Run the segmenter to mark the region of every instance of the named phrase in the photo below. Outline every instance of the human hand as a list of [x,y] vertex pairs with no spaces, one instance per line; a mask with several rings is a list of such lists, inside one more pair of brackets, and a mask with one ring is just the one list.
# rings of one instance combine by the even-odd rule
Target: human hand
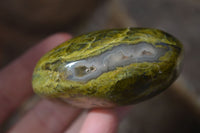
[[[45,99],[43,99],[37,103],[35,107],[22,117],[8,132],[11,133],[68,133],[78,133],[76,132],[85,133],[112,133],[116,132],[118,125],[120,119],[127,111],[129,107],[123,107],[112,109],[93,109],[85,111],[74,107],[69,106],[66,104],[52,101]],[[23,55],[10,64],[6,67],[0,71],[0,103],[1,107],[0,114],[0,125],[5,121],[12,112],[14,112],[19,105],[33,95],[31,84],[31,79],[33,70],[36,63],[42,55],[57,45],[71,38],[71,36],[67,34],[62,33],[60,34],[56,34],[46,39],[28,51]]]

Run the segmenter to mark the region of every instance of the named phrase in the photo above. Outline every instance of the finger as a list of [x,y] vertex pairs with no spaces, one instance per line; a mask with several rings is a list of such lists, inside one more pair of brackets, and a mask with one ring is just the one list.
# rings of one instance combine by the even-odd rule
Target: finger
[[116,112],[112,109],[93,109],[93,110],[89,112],[87,117],[84,123],[82,128],[81,129],[80,133],[115,133],[116,130],[118,125],[118,118]]
[[70,35],[62,33],[63,34],[57,34],[50,37],[46,39],[39,44],[32,48],[24,54],[19,58],[14,61],[10,64],[0,71],[0,103],[1,107],[0,114],[0,124],[4,121],[13,110],[23,101],[29,97],[32,93],[31,80],[33,69],[36,63],[43,54],[51,49],[57,45],[65,41],[70,38]]
[[80,133],[114,133],[116,132],[118,127],[119,121],[128,111],[131,108],[129,107],[119,107],[121,108],[113,109],[94,109],[89,112],[87,117],[81,129]]
[[42,100],[28,113],[7,133],[62,133],[65,129],[65,128],[69,126],[72,121],[78,116],[81,110],[67,105],[59,102],[54,102],[47,100]]
[[81,115],[79,115],[79,117],[69,126],[71,127],[66,128],[65,132],[63,133],[79,133],[82,126],[88,114],[88,111],[84,111],[84,113],[83,111]]
[[[74,124],[70,124],[72,125],[68,128],[67,129],[64,133],[79,133],[81,128],[83,125],[88,115],[88,111],[84,111],[84,113],[83,111],[81,115],[79,115],[79,117],[72,123]],[[131,106],[124,106],[126,107],[121,107],[117,108],[114,110],[112,111],[116,111],[118,119],[121,120],[124,116],[125,115],[128,113],[131,108]],[[97,123],[96,121],[95,123]]]

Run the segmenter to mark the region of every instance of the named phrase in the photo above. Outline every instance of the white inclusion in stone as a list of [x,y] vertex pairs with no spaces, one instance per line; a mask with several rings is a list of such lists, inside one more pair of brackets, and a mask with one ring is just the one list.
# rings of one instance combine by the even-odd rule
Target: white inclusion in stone
[[126,66],[133,63],[146,62],[158,62],[159,57],[165,54],[166,50],[167,49],[157,48],[153,47],[151,44],[145,43],[140,43],[134,45],[122,44],[118,46],[113,47],[111,50],[108,50],[104,52],[100,55],[96,56],[86,59],[73,62],[66,64],[67,72],[67,79],[70,80],[77,81],[81,81],[85,82],[90,80],[96,78],[102,74],[102,73],[114,70],[117,67],[121,67]]
[[75,63],[76,65],[76,62],[73,62],[66,65],[67,68],[71,68]]

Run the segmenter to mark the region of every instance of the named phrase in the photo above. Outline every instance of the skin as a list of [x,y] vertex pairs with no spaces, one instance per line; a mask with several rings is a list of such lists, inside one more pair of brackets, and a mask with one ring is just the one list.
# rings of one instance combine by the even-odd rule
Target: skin
[[[78,132],[85,133],[101,133],[103,132],[108,133],[112,133],[116,132],[119,121],[129,109],[130,107],[117,108],[111,109],[93,109],[84,111],[67,105],[60,102],[55,101],[51,101],[47,99],[42,99],[30,110],[18,121],[9,129],[8,133],[46,133],[74,133]],[[24,102],[33,95],[31,84],[32,73],[36,63],[42,55],[59,44],[71,38],[70,34],[61,33],[52,36],[44,40],[29,50],[21,56],[1,70],[0,71],[0,102],[1,106],[0,115],[0,125]],[[98,119],[99,123],[95,124]]]
[[[124,29],[104,30],[82,35],[63,43],[43,56],[38,63],[33,74],[33,87],[35,92],[40,95],[43,96],[55,98],[60,98],[69,103],[76,106],[85,108],[98,107],[109,107],[133,104],[133,103],[137,103],[152,97],[169,87],[177,77],[179,73],[180,62],[182,61],[182,56],[183,48],[181,43],[177,39],[165,32],[156,29],[134,28],[128,28]],[[157,60],[153,61],[135,62],[122,67],[118,67],[114,70],[105,72],[93,79],[86,82],[76,81],[67,79],[66,68],[66,63],[82,60],[100,55],[106,51],[123,44],[130,45],[137,45],[143,43],[152,45],[156,49],[161,49],[165,51],[161,54]]]

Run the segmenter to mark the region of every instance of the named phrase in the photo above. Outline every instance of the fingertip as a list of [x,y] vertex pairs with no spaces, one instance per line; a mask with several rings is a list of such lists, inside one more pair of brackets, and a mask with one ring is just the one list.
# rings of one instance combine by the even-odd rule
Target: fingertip
[[81,132],[82,133],[103,133],[115,133],[117,129],[119,121],[115,110],[113,109],[94,109],[90,110],[86,119],[82,127]]
[[53,41],[54,40],[56,42],[61,42],[71,39],[72,37],[70,34],[62,32],[58,32],[60,33],[56,33],[52,35],[45,39],[46,40]]
[[[63,32],[59,32],[54,34],[53,33],[52,37],[55,36],[53,37],[58,37],[66,39],[70,39],[72,36],[70,34]],[[51,36],[50,35],[50,37],[51,37]]]
[[73,37],[69,34],[62,32],[58,33],[56,33],[48,37],[41,42],[37,45],[36,44],[35,49],[42,50],[43,54],[44,53],[52,49],[58,45],[72,38]]
[[119,115],[115,108],[110,108],[106,109],[102,108],[103,109],[99,108],[95,108],[89,111],[91,112],[88,112],[95,116],[101,116],[106,118],[107,119],[112,120],[110,121],[115,121],[116,122],[117,121],[118,123],[118,117],[119,119],[118,115]]

